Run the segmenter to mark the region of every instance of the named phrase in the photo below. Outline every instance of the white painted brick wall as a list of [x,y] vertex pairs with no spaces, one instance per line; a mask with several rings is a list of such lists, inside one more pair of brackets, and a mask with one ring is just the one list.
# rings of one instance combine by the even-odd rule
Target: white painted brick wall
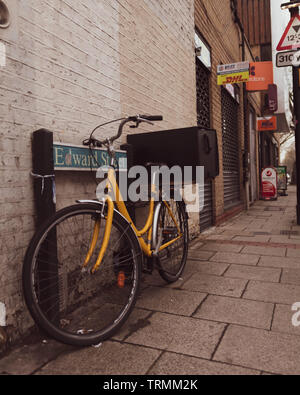
[[[163,114],[166,120],[155,129],[163,129],[194,125],[196,121],[195,74],[193,38],[194,28],[194,11],[193,0],[97,0],[12,0],[10,4],[12,20],[11,28],[0,32],[0,39],[6,46],[7,58],[5,67],[1,69],[0,78],[0,235],[0,300],[5,303],[7,316],[6,324],[14,328],[14,333],[23,334],[31,322],[23,302],[20,279],[22,262],[28,243],[34,231],[34,207],[32,181],[29,174],[32,166],[31,147],[31,135],[34,130],[45,128],[52,130],[56,141],[68,142],[79,144],[97,124],[128,114],[145,113]],[[86,174],[66,175],[60,173],[56,179],[58,208],[68,205],[78,198],[95,198],[95,185]],[[115,132],[115,126],[104,128],[97,136],[108,136]],[[154,129],[146,127],[142,131]]]

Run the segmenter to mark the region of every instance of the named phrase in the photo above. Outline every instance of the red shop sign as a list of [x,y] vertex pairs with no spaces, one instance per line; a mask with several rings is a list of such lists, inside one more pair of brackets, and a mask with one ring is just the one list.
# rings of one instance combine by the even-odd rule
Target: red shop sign
[[277,200],[278,196],[278,175],[276,169],[272,167],[268,167],[264,169],[263,170],[261,176],[261,194],[262,200]]

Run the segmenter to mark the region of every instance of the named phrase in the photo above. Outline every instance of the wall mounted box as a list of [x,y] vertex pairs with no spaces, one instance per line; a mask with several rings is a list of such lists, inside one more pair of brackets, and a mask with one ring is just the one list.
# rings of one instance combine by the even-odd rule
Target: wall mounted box
[[131,151],[132,164],[128,163],[129,167],[132,165],[144,165],[150,162],[163,163],[170,167],[177,165],[182,168],[185,166],[191,166],[194,168],[193,175],[193,182],[195,179],[195,166],[204,166],[205,172],[205,179],[213,179],[219,175],[219,161],[217,135],[215,130],[205,129],[196,127],[185,128],[148,133],[132,134],[127,136],[128,149]]

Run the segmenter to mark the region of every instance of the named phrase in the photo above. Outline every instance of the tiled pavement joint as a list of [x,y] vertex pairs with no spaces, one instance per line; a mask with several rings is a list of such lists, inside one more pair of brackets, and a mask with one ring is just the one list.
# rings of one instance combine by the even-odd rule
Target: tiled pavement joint
[[124,337],[123,342],[124,342],[132,335],[140,329],[148,325],[150,325],[150,319],[155,313],[156,312],[152,311],[143,319],[140,319],[134,324],[130,326],[129,325],[129,330],[127,335]]
[[283,282],[280,280],[282,280],[283,272],[283,267],[281,270],[279,281],[279,283]]
[[273,314],[272,312],[272,317],[270,325],[270,331],[272,331],[273,324],[275,315],[276,307],[276,303],[274,303]]
[[150,366],[147,372],[146,371],[146,375],[149,375],[151,371],[154,367],[157,363],[158,364],[161,359],[166,352],[166,351],[163,350],[153,363]]
[[203,304],[207,299],[209,295],[207,294],[206,296],[199,305],[194,311],[191,316],[192,317],[194,317],[197,312],[201,309],[201,307]]
[[249,282],[250,284],[250,279],[246,284],[244,289],[242,293],[240,298],[244,298],[243,297],[247,289]]
[[218,348],[222,341],[225,335],[226,331],[229,326],[229,324],[226,324],[226,325],[220,337],[219,341],[218,341],[214,350],[211,356],[211,360],[213,360],[216,353],[218,349]]

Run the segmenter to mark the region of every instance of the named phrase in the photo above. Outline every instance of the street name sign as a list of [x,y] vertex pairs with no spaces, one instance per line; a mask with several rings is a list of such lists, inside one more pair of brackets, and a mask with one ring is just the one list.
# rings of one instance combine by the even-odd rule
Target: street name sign
[[[83,146],[79,146],[68,144],[57,143],[53,143],[53,150],[54,170],[73,170],[78,171],[96,170],[102,166],[104,167],[109,166],[109,156],[107,150],[103,149],[93,148],[92,152],[89,148]],[[123,170],[127,169],[127,155],[126,151],[116,150],[116,158],[118,162],[119,170]]]
[[282,51],[295,49],[300,47],[300,16],[298,15],[294,15],[296,16],[292,17],[279,43],[277,47],[277,51]]

